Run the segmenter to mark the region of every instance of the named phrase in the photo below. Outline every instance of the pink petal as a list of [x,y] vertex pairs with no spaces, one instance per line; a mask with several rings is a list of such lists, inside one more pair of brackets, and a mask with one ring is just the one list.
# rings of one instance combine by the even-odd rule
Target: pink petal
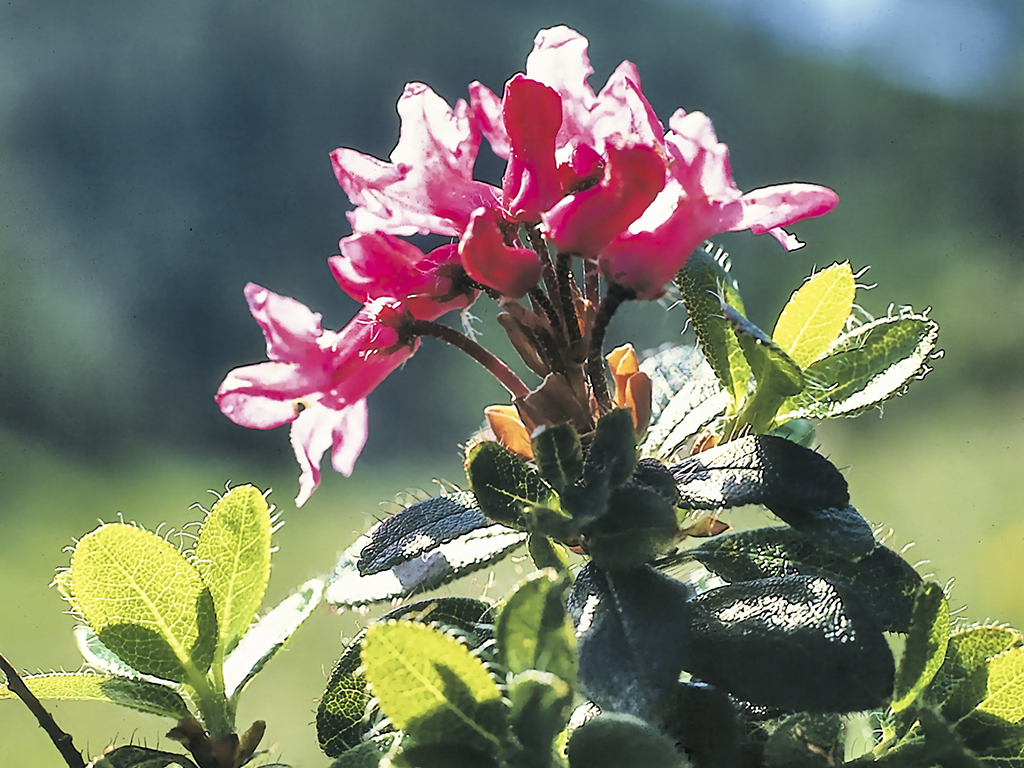
[[222,412],[235,423],[245,427],[259,429],[270,429],[294,420],[297,413],[295,401],[312,391],[309,379],[299,367],[293,364],[277,362],[267,362],[234,369],[226,377],[219,388],[215,399]]
[[494,154],[500,158],[507,160],[511,150],[508,136],[502,115],[502,100],[492,91],[478,81],[474,81],[469,86],[470,104],[478,126],[482,134],[488,141]]
[[312,312],[303,304],[294,299],[277,294],[251,282],[245,286],[244,292],[251,313],[263,332],[267,343],[267,354],[269,359],[290,362],[302,359],[310,348],[314,347],[321,333],[321,314]]
[[315,403],[303,411],[293,423],[290,438],[300,470],[299,492],[295,500],[296,506],[301,507],[310,497],[321,481],[320,463],[325,452],[332,448],[332,463],[336,470],[348,476],[353,470],[355,461],[364,446],[367,435],[367,412],[365,399],[337,411]]
[[622,145],[629,143],[660,147],[664,141],[664,129],[653,109],[641,91],[639,77],[632,62],[624,61],[619,66],[598,95],[589,117],[590,132],[595,146],[601,152],[609,143]]
[[739,230],[748,228],[755,234],[763,234],[769,232],[778,237],[772,230],[794,223],[803,219],[822,215],[834,209],[838,202],[838,195],[832,190],[822,186],[803,183],[792,183],[754,190],[742,196],[743,216],[738,226]]
[[640,145],[621,148],[608,147],[608,159],[603,179],[598,185],[564,198],[543,216],[546,232],[561,252],[575,254],[587,259],[594,256],[638,218],[657,196],[665,184],[665,166],[661,153],[654,148]]
[[558,134],[558,146],[566,146],[580,142],[593,143],[589,130],[590,112],[597,99],[587,80],[593,71],[587,54],[588,40],[573,29],[563,26],[540,31],[535,38],[533,50],[527,58],[526,75],[551,87],[557,91],[562,100],[563,122]]
[[499,217],[494,209],[482,208],[475,212],[459,246],[459,252],[466,271],[473,280],[495,289],[505,296],[520,298],[536,286],[541,277],[542,267],[539,256],[530,249],[506,246],[499,225]]
[[357,233],[341,240],[339,244],[342,255],[331,257],[328,261],[331,270],[340,287],[352,298],[362,303],[385,296],[399,298],[426,290],[437,281],[422,265],[427,255],[410,243],[392,235],[381,233]]
[[538,222],[542,211],[552,206],[561,196],[561,189],[555,157],[555,139],[562,121],[561,99],[553,89],[517,74],[507,83],[503,103],[503,118],[511,144],[511,151],[503,182],[504,209],[515,221]]
[[480,138],[468,105],[460,100],[453,111],[444,100],[424,84],[409,83],[397,105],[402,124],[399,142],[391,154],[390,164],[348,149],[339,149],[332,153],[332,163],[339,182],[357,208],[348,216],[355,232],[378,231],[401,235],[429,232],[457,237],[463,231],[473,210],[481,205],[493,204],[497,199],[497,190],[489,185],[472,180],[472,173]]

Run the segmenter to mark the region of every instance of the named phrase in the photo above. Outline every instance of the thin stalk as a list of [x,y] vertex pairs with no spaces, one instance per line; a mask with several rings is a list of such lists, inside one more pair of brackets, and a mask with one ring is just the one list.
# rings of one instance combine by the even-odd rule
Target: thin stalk
[[36,718],[40,726],[51,740],[69,768],[85,768],[85,763],[81,753],[74,747],[72,737],[59,727],[52,716],[29,689],[17,671],[1,653],[0,656],[0,668],[6,677],[8,689],[17,695]]
[[433,321],[413,320],[403,326],[403,330],[414,336],[428,336],[440,339],[464,352],[478,362],[496,378],[509,392],[514,398],[525,397],[531,392],[524,382],[501,360],[469,337],[450,327]]
[[[552,305],[556,311],[560,313],[561,309],[560,293],[559,286],[548,247],[546,242],[536,226],[528,225],[524,227],[530,247],[537,253],[541,260],[542,266],[542,278]],[[564,325],[565,321],[564,317],[559,316],[559,322],[553,326]]]
[[561,325],[561,320],[555,308],[546,294],[538,288],[530,290],[528,295],[535,309],[539,308],[543,313],[552,329],[558,329]]
[[592,306],[596,307],[600,300],[600,275],[597,261],[586,259],[584,261],[584,294],[586,299]]
[[560,297],[562,305],[562,314],[566,324],[567,337],[571,346],[576,344],[582,339],[573,294],[573,277],[571,269],[572,254],[564,253],[559,253],[556,258],[556,273],[558,280]]
[[634,290],[611,283],[597,309],[591,333],[587,362],[587,372],[590,380],[592,392],[597,402],[600,414],[611,410],[613,406],[607,382],[603,352],[604,340],[610,321],[622,303],[637,297]]

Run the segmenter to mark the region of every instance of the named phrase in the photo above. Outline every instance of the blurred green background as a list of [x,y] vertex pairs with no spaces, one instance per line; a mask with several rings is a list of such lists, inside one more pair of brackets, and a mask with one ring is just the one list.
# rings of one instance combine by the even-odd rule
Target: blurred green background
[[[946,357],[880,420],[874,414],[821,428],[822,449],[847,473],[854,503],[871,521],[893,527],[895,546],[916,542],[908,557],[943,582],[956,575],[951,601],[969,621],[993,618],[1024,626],[1023,554],[1024,330],[1024,14],[1016,0],[719,2],[413,1],[270,3],[181,1],[171,4],[8,4],[0,10],[0,609],[0,650],[23,669],[78,668],[69,617],[50,582],[74,538],[119,515],[149,527],[180,528],[229,481],[272,487],[283,518],[269,601],[330,567],[336,555],[399,490],[431,488],[432,478],[461,479],[457,443],[479,425],[482,406],[505,397],[485,373],[431,342],[371,397],[371,438],[352,479],[326,472],[323,486],[301,511],[292,506],[297,474],[285,430],[254,433],[222,418],[211,397],[227,369],[264,358],[263,338],[247,313],[241,289],[249,279],[305,302],[338,329],[356,309],[335,287],[325,264],[346,229],[347,200],[333,178],[326,154],[342,144],[385,158],[398,138],[394,104],[406,80],[423,80],[452,102],[477,78],[496,91],[522,66],[537,29],[565,22],[589,36],[596,88],[624,57],[638,64],[646,94],[664,121],[677,106],[707,111],[732,153],[734,175],[742,190],[796,179],[830,185],[841,194],[836,212],[794,228],[809,246],[793,255],[745,232],[725,238],[753,320],[769,329],[783,303],[811,269],[847,259],[877,288],[859,293],[860,304],[878,316],[892,303],[934,308]],[[281,760],[322,766],[311,721],[330,666],[361,618],[319,611],[245,696],[239,722],[265,717]],[[63,704],[52,707],[79,747],[96,754],[110,741],[169,746],[162,721],[100,705]],[[25,710],[10,701],[0,706],[3,764],[59,765],[59,759]],[[679,339],[684,313],[633,306],[616,319],[611,339],[649,347]],[[477,175],[493,182],[501,175],[495,159],[481,156]],[[497,328],[483,324],[483,342],[501,350]]]

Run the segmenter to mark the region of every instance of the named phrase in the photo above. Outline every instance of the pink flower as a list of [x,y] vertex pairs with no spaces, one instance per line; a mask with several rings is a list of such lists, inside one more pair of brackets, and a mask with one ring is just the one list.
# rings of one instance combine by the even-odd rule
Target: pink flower
[[301,469],[300,490],[295,503],[301,506],[320,482],[319,465],[324,452],[331,447],[333,468],[348,476],[367,437],[366,397],[381,381],[414,353],[416,345],[402,344],[398,329],[405,311],[401,301],[387,298],[376,299],[364,306],[342,332],[323,331],[320,316],[298,302],[251,283],[244,290],[250,310],[266,337],[268,362],[237,368],[229,373],[217,391],[216,400],[223,413],[235,423],[249,428],[270,429],[291,422],[291,440]]
[[727,145],[718,142],[709,119],[701,112],[687,114],[680,109],[673,115],[665,144],[669,159],[669,178],[664,188],[647,210],[603,250],[599,258],[600,267],[608,279],[635,290],[641,299],[657,298],[691,253],[706,239],[721,232],[749,229],[756,234],[770,233],[788,250],[799,248],[803,244],[781,228],[797,221],[826,213],[835,207],[839,197],[831,190],[817,185],[794,183],[759,189],[743,195],[732,180]]
[[492,209],[480,208],[474,214],[459,247],[460,256],[469,276],[478,282],[493,287],[504,295],[513,298],[521,298],[532,288],[537,285],[542,273],[542,264],[537,254],[529,249],[510,246],[505,243],[496,212]]
[[497,204],[499,191],[490,185],[472,180],[472,171],[481,138],[468,105],[460,99],[454,110],[425,84],[409,83],[398,103],[398,111],[402,121],[400,137],[388,163],[347,148],[336,149],[331,155],[336,178],[357,208],[348,215],[354,232],[378,231],[398,235],[425,233],[460,236],[468,223],[471,214],[477,207]]
[[452,244],[439,247],[426,254],[411,244],[392,235],[381,233],[358,233],[340,240],[341,255],[332,257],[328,261],[331,270],[340,287],[352,298],[363,303],[382,298],[401,299],[404,306],[416,319],[433,320],[451,310],[465,308],[475,301],[478,292],[463,287],[465,273],[461,265],[457,244]]

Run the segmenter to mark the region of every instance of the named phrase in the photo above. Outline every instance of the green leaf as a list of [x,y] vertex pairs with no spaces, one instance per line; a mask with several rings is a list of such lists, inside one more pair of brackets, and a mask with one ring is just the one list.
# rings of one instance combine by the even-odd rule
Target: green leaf
[[101,757],[90,763],[90,768],[135,768],[197,768],[196,764],[183,755],[129,745],[124,745],[107,752]]
[[570,562],[568,549],[562,544],[542,535],[531,534],[528,539],[528,550],[536,569],[553,568],[560,573],[569,573],[569,566]]
[[530,754],[534,765],[551,765],[554,742],[567,723],[572,709],[573,693],[569,683],[554,675],[533,668],[513,677],[509,687],[509,696],[511,703],[511,719],[513,732],[526,751]]
[[[349,644],[333,669],[324,694],[317,709],[316,724],[320,747],[329,757],[335,757],[357,746],[371,727],[372,719],[369,709],[371,699],[361,667],[360,655],[366,630],[362,630]],[[403,617],[422,622],[460,630],[474,648],[491,639],[490,622],[490,606],[481,601],[468,598],[437,598],[403,605],[386,614],[381,620]]]
[[561,492],[563,488],[576,482],[583,473],[583,451],[579,436],[574,428],[569,423],[551,426],[539,427],[532,437],[531,444],[538,470],[543,478],[557,491]]
[[531,669],[552,673],[571,686],[575,686],[577,671],[576,642],[575,633],[566,611],[566,593],[571,581],[551,568],[532,575],[517,585],[500,608],[495,626],[498,660],[513,676]]
[[982,712],[990,714],[1010,723],[1018,723],[1024,716],[1024,648],[1013,648],[991,659],[987,664],[988,675],[986,696],[976,709]]
[[727,271],[727,267],[705,251],[697,251],[689,257],[675,279],[704,355],[725,390],[731,395],[734,411],[747,397],[751,373],[750,368],[730,325],[723,315],[722,304],[729,304],[741,314],[745,311],[736,284]]
[[656,489],[632,481],[617,488],[612,492],[608,507],[608,513],[583,530],[586,537],[587,551],[595,565],[609,570],[635,567],[649,562],[670,549],[675,542],[679,531],[675,505]]
[[254,618],[262,602],[270,572],[272,522],[268,503],[261,492],[250,484],[233,488],[215,503],[203,524],[191,561],[210,590],[215,605],[222,653],[226,655],[238,642]]
[[911,705],[932,680],[942,665],[945,656],[949,635],[950,620],[949,609],[941,586],[933,582],[921,584],[916,597],[909,632],[895,681],[893,699],[891,706],[894,712],[900,712]]
[[827,351],[845,325],[852,309],[856,287],[855,280],[848,261],[833,265],[813,275],[793,296],[782,311],[772,335],[773,341],[802,369],[819,358]]
[[536,470],[529,466],[518,456],[497,442],[485,441],[471,447],[466,460],[466,469],[471,488],[483,513],[490,519],[512,528],[523,530],[527,527],[525,515],[533,506],[558,507],[557,495]]
[[367,740],[355,747],[343,753],[335,760],[331,764],[330,768],[378,768],[381,759],[388,755],[396,741],[399,737],[397,733],[386,733]]
[[986,696],[988,675],[987,664],[989,660],[1010,649],[1021,645],[1024,639],[1017,631],[1002,626],[976,626],[956,632],[950,636],[944,661],[928,689],[929,700],[941,705],[943,715],[952,721],[957,721],[973,711]]
[[[70,673],[58,672],[23,677],[26,686],[37,698],[45,700],[86,701],[109,702],[148,713],[176,719],[193,716],[179,693],[170,687],[139,679],[86,672]],[[0,699],[16,698],[6,685],[0,684]]]
[[296,592],[283,600],[265,616],[252,625],[232,652],[224,662],[223,669],[225,692],[229,699],[235,699],[247,684],[284,645],[291,636],[321,602],[325,585],[321,579],[313,579],[300,586]]
[[693,549],[677,554],[675,561],[697,560],[709,570],[730,582],[794,575],[813,576],[821,575],[848,585],[861,597],[886,631],[905,632],[909,630],[915,596],[922,579],[908,562],[883,545],[876,545],[867,556],[855,561],[837,557],[808,536],[788,526],[747,530],[706,539]]
[[591,720],[583,726],[574,731],[568,742],[568,756],[570,768],[621,768],[625,766],[643,766],[647,768],[683,768],[689,764],[675,748],[673,742],[642,719],[627,714],[605,713]]
[[802,391],[806,382],[800,367],[760,329],[728,305],[722,305],[722,312],[730,325],[753,374],[756,384],[755,392],[748,398],[737,418],[736,424],[728,429],[731,433],[741,429],[749,429],[758,434],[767,432],[785,399]]
[[203,676],[212,663],[218,638],[217,622],[213,598],[196,570],[175,547],[153,534],[132,526],[119,523],[104,525],[84,537],[75,548],[67,581],[74,604],[105,646],[139,673],[179,682],[189,682]]
[[594,437],[588,452],[584,468],[584,478],[588,484],[606,478],[609,486],[613,488],[625,482],[637,467],[638,457],[636,436],[631,410],[623,408],[617,408],[599,418],[595,430]]
[[454,744],[494,754],[499,752],[507,733],[507,711],[499,688],[484,664],[460,641],[442,631],[421,623],[402,620],[389,620],[369,627],[363,640],[361,656],[367,680],[385,715],[419,744]]
[[807,366],[804,372],[808,385],[801,393],[788,399],[779,410],[778,422],[796,418],[820,419],[854,415],[902,393],[913,380],[920,378],[930,370],[927,363],[935,348],[938,334],[938,325],[923,315],[904,310],[899,316],[881,318],[840,336],[834,344],[828,355]]

